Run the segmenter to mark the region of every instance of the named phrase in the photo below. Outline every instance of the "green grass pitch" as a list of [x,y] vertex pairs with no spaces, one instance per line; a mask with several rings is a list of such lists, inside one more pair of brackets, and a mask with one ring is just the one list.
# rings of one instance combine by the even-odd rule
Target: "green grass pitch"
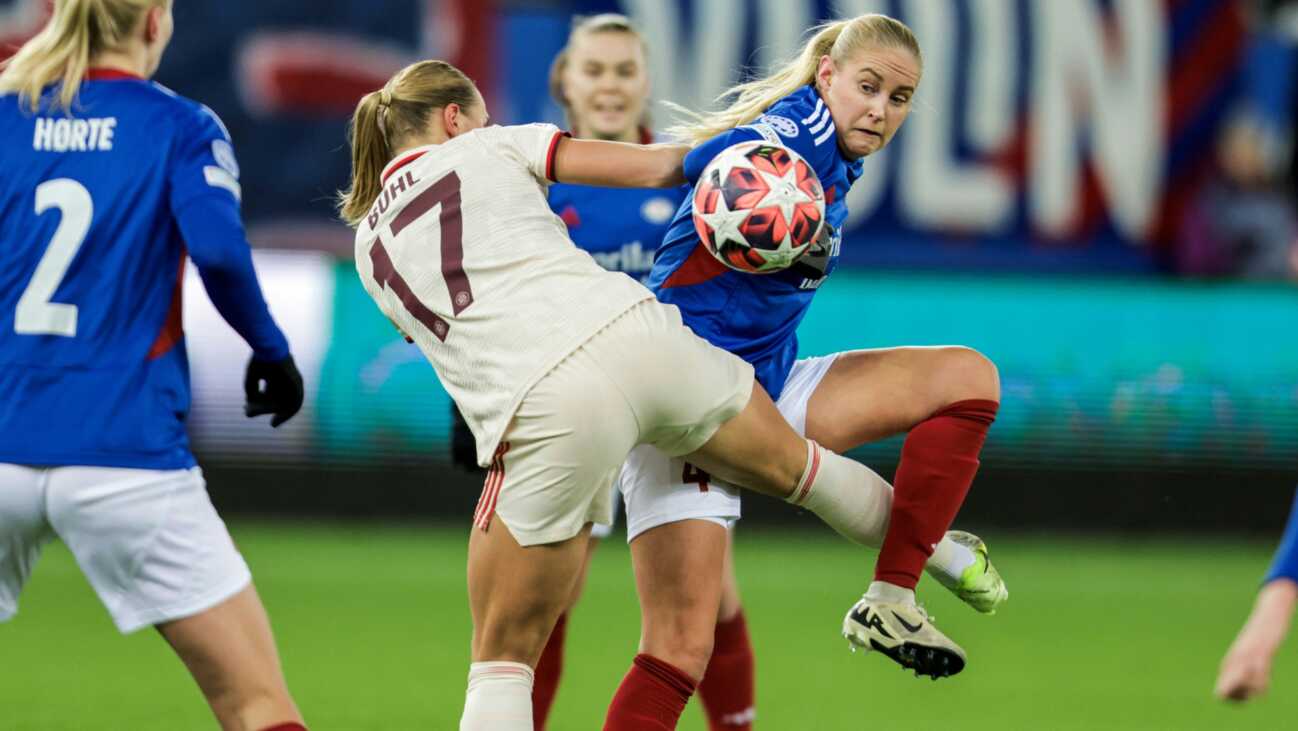
[[[757,655],[759,728],[773,731],[832,729],[1277,729],[1298,727],[1298,674],[1292,646],[1280,652],[1271,695],[1247,707],[1226,707],[1209,695],[1218,662],[1248,610],[1271,543],[1160,541],[1143,542],[985,536],[1011,589],[1010,603],[995,617],[978,616],[926,579],[919,592],[941,627],[967,649],[971,663],[962,675],[939,682],[915,679],[878,655],[851,654],[837,632],[842,614],[863,588],[873,558],[827,534],[781,534],[740,528],[737,538],[737,564]],[[470,626],[464,594],[465,528],[429,525],[265,523],[232,522],[232,531],[250,563],[275,627],[290,684],[313,730],[457,729],[466,672]],[[54,731],[62,729],[215,729],[196,687],[154,631],[119,636],[61,544],[53,544],[40,561],[14,621],[0,627],[0,729]],[[639,630],[628,552],[622,539],[612,538],[598,552],[586,593],[570,624],[566,673],[550,726],[554,731],[599,729],[608,701],[635,651]],[[705,729],[698,708],[689,708],[680,729]]]

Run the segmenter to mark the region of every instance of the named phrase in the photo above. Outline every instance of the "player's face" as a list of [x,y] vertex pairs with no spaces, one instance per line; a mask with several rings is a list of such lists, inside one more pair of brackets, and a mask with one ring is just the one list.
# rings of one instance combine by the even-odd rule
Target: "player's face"
[[618,140],[636,140],[649,91],[649,84],[641,42],[633,34],[622,32],[589,32],[579,34],[573,39],[562,78],[563,92],[570,106],[578,136]]
[[920,80],[919,62],[908,50],[878,46],[862,50],[837,65],[829,57],[822,58],[817,77],[817,86],[829,109],[836,128],[839,146],[845,156],[855,159],[877,152],[888,143],[907,117],[911,108],[911,101]]

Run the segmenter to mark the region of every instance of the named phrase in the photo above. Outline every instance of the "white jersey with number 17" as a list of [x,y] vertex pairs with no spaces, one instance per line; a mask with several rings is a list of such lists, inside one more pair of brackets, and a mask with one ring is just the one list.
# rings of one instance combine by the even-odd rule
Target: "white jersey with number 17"
[[366,289],[386,316],[419,345],[475,434],[479,464],[487,465],[522,397],[549,370],[628,308],[654,295],[627,275],[607,271],[570,241],[564,223],[549,209],[545,193],[553,176],[554,152],[563,133],[550,124],[477,129],[440,144],[414,149],[392,161],[382,173],[383,190],[356,231],[356,269]]

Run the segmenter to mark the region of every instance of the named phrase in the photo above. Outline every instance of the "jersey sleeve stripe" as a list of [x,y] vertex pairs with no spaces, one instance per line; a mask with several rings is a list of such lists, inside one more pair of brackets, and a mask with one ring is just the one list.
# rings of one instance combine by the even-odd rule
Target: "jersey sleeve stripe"
[[571,137],[571,134],[563,131],[556,131],[549,145],[546,157],[545,166],[545,177],[552,182],[558,182],[555,176],[555,167],[557,148],[560,140],[566,137]]
[[834,135],[836,131],[835,126],[831,123],[826,128],[814,141],[815,145],[819,146]]
[[824,107],[823,99],[817,98],[817,101],[812,113],[807,117],[801,120],[804,125],[809,124],[819,116]]
[[817,135],[821,132],[823,128],[832,118],[827,109],[821,116],[819,120],[812,126],[808,130],[810,134]]

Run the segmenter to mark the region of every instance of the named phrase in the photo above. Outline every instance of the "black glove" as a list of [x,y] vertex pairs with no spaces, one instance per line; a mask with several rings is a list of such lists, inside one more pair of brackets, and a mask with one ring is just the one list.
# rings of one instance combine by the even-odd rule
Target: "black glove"
[[451,456],[453,465],[461,469],[471,472],[480,472],[481,470],[477,462],[476,441],[462,414],[453,401],[451,405],[452,417]]
[[274,414],[270,422],[272,427],[277,427],[291,418],[299,411],[304,399],[303,381],[293,359],[290,355],[281,361],[263,361],[252,357],[247,366],[244,383],[246,401],[244,410],[246,416],[253,417],[269,413]]

